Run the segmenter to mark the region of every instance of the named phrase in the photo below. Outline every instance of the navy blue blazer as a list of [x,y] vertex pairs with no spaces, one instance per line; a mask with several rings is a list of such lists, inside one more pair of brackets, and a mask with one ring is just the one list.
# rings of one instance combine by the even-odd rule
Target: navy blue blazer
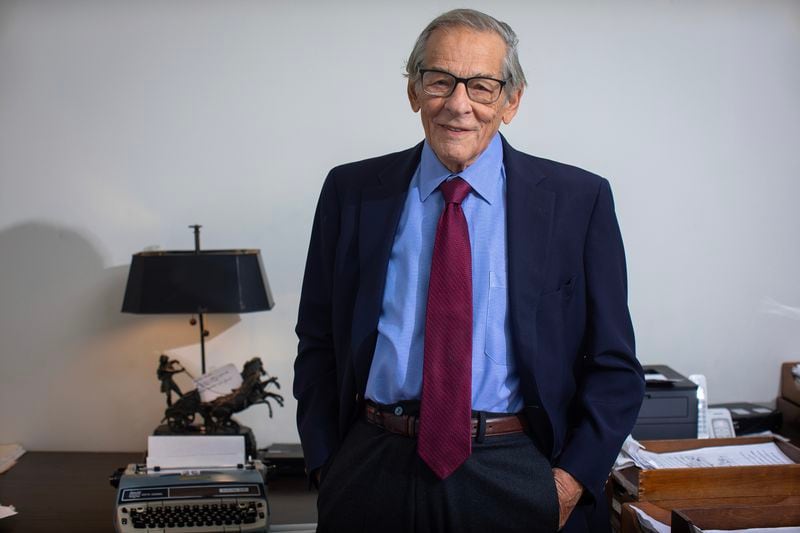
[[[503,139],[507,194],[508,284],[510,329],[526,411],[534,433],[553,464],[571,473],[596,501],[602,501],[602,489],[618,451],[635,422],[644,392],[643,372],[635,357],[634,336],[628,309],[625,256],[608,181],[581,169],[517,152]],[[411,179],[419,163],[422,143],[412,149],[333,168],[324,183],[313,224],[296,328],[299,341],[293,392],[298,402],[297,422],[308,471],[321,467],[335,451],[359,413],[374,350],[388,261],[395,233]]]

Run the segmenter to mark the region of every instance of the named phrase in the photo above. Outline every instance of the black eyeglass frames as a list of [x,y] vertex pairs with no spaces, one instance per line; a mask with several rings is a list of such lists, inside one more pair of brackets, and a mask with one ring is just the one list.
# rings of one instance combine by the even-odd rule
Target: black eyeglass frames
[[449,97],[454,91],[458,83],[464,83],[469,98],[477,103],[486,104],[494,103],[498,99],[508,80],[500,80],[488,77],[477,76],[468,78],[459,78],[448,72],[431,69],[420,69],[422,89],[426,94],[436,97]]

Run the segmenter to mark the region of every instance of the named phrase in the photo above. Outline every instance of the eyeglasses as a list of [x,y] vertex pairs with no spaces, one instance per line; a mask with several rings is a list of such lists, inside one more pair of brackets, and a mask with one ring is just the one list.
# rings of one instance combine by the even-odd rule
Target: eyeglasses
[[500,80],[492,78],[479,76],[467,78],[459,78],[448,72],[428,69],[420,69],[422,88],[426,94],[436,97],[449,97],[454,91],[458,83],[464,83],[468,97],[475,102],[483,104],[490,104],[496,102],[508,80]]

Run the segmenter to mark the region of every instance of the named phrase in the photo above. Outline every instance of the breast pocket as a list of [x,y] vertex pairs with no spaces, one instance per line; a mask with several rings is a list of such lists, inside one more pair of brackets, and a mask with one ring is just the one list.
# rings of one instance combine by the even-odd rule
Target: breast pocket
[[485,338],[485,355],[496,364],[508,365],[509,352],[507,342],[509,328],[508,321],[508,299],[505,272],[495,272],[491,271],[490,275]]

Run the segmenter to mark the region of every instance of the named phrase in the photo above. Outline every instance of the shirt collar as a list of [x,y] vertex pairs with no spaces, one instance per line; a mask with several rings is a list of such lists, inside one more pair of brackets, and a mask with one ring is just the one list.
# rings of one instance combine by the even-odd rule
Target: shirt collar
[[498,132],[475,162],[459,173],[453,173],[444,166],[433,151],[426,139],[424,143],[421,156],[419,171],[419,187],[420,201],[424,202],[439,186],[442,182],[455,176],[459,176],[466,181],[478,195],[491,205],[494,201],[498,190],[496,185],[501,176],[503,163],[502,143]]

